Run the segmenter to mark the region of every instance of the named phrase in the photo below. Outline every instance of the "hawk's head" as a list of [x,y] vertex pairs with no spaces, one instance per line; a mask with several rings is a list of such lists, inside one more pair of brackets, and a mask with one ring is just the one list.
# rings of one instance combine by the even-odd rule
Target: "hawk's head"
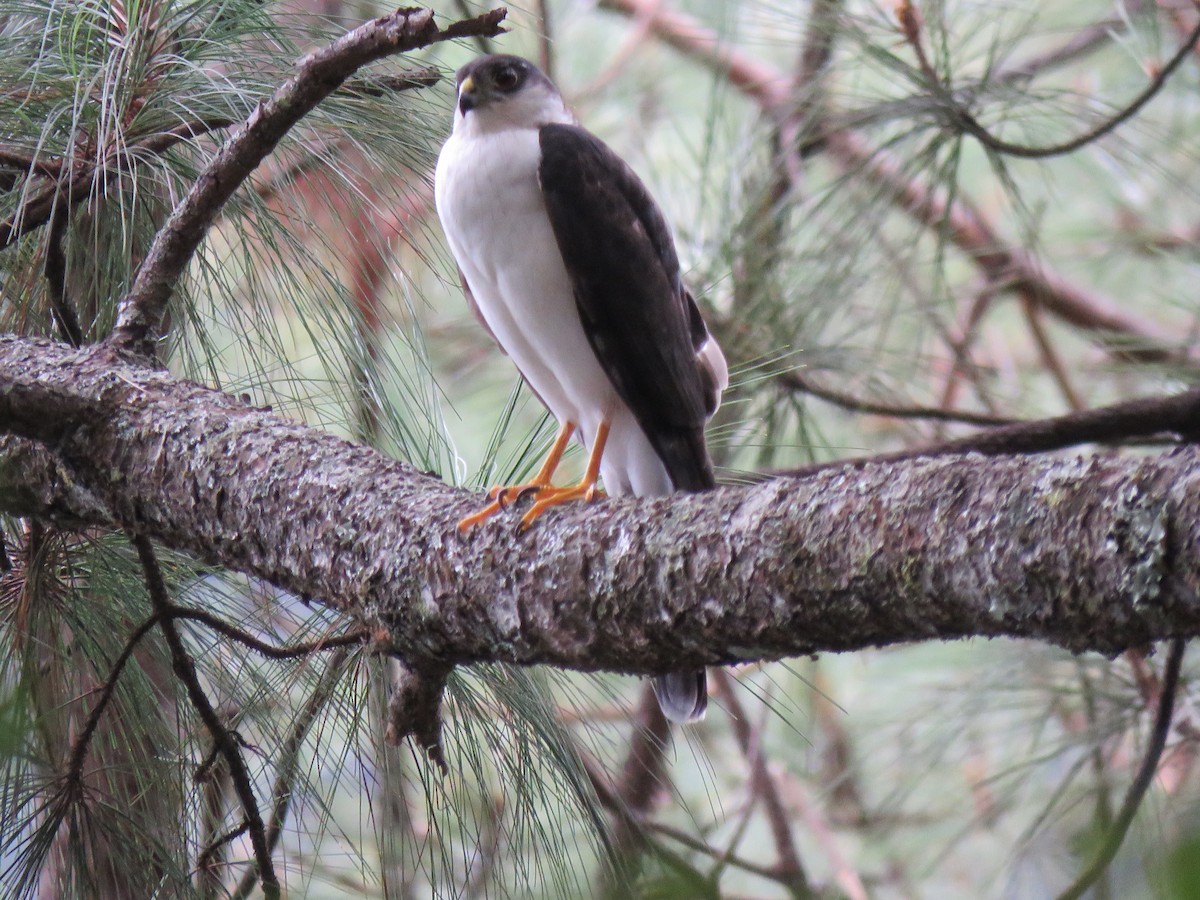
[[492,131],[507,128],[536,128],[549,123],[574,123],[574,118],[567,109],[556,87],[543,72],[527,60],[512,55],[487,55],[475,59],[457,71],[457,105],[455,129],[468,120],[483,130]]

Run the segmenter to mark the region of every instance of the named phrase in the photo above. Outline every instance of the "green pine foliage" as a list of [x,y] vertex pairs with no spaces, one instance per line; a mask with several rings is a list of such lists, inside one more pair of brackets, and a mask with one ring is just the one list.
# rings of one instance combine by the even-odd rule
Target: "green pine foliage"
[[[1143,110],[1099,141],[1048,159],[1019,159],[970,130],[1029,147],[1058,145],[1118,114],[1180,46],[1196,14],[1147,4],[920,3],[916,45],[889,4],[830,3],[826,30],[813,33],[814,5],[704,0],[663,4],[715,35],[719,51],[779,73],[792,118],[781,127],[708,56],[612,9],[564,2],[549,4],[556,79],[581,117],[641,172],[675,224],[685,270],[731,363],[733,382],[709,440],[728,483],[806,464],[918,446],[970,430],[954,416],[1033,418],[1191,385],[1197,316],[1197,62],[1187,59]],[[752,740],[739,744],[733,702],[716,695],[706,722],[674,737],[653,799],[631,851],[602,788],[620,785],[642,686],[633,679],[483,665],[452,674],[444,711],[446,773],[412,746],[384,741],[394,664],[361,645],[276,658],[252,646],[321,643],[356,627],[334,611],[188,559],[160,554],[173,603],[204,613],[175,619],[205,691],[242,750],[286,895],[312,897],[806,896],[803,880],[829,896],[1054,896],[1101,845],[1147,740],[1159,660],[1079,658],[1029,643],[926,645],[751,667],[731,682]],[[398,91],[368,80],[433,65],[445,74],[480,49],[464,42],[381,63],[318,107],[226,207],[172,300],[166,360],[171,369],[476,488],[528,476],[553,438],[553,424],[467,312],[432,209],[432,166],[451,119],[449,86]],[[260,891],[230,774],[173,671],[136,556],[124,535],[61,532],[30,521],[4,521],[8,567],[0,576],[0,895],[16,897],[241,897]],[[87,342],[105,336],[154,234],[235,126],[288,75],[296,59],[384,7],[229,0],[0,1],[0,331],[62,337],[54,309],[61,290]],[[1195,892],[1194,726],[1184,701],[1165,765],[1098,896],[1185,897]],[[1053,314],[1016,268],[986,263],[1000,249],[1138,325],[1122,332]],[[541,24],[534,6],[517,11],[499,49],[537,57]],[[806,878],[786,873],[766,793],[778,798]],[[825,40],[830,62],[805,82],[795,75],[802,46]],[[995,230],[973,246],[947,208],[972,210]],[[853,135],[861,154],[829,142],[822,129]],[[443,4],[439,19],[457,18],[466,4]],[[63,278],[46,277],[61,250]]]

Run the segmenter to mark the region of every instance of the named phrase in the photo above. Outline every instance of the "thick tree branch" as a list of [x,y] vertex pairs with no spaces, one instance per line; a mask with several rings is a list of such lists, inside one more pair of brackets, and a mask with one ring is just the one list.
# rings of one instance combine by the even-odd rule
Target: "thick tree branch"
[[122,300],[113,339],[117,346],[147,353],[157,339],[168,300],[207,231],[226,202],[293,126],[362,66],[385,57],[461,37],[498,34],[507,11],[501,8],[439,30],[430,9],[402,9],[368,22],[300,61],[296,74],[260,104],[215,155],[155,239],[128,295]]
[[1111,653],[1167,637],[1200,635],[1200,450],[1188,446],[1154,457],[1064,459],[949,457],[853,467],[693,496],[603,502],[549,513],[530,534],[517,535],[514,520],[499,519],[463,538],[454,525],[479,499],[371,450],[248,407],[226,395],[121,361],[102,346],[79,351],[40,339],[0,338],[0,427],[34,437],[54,435],[54,451],[112,521],[180,550],[344,609],[406,657],[454,664],[490,660],[647,674],[680,668],[917,640],[1006,635]]

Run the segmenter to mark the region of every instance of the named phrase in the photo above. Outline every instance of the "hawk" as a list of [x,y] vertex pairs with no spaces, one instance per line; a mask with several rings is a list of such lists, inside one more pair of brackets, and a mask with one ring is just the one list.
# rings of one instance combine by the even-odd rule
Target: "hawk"
[[[492,488],[489,505],[458,523],[464,532],[526,494],[534,500],[519,526],[526,529],[547,507],[596,496],[598,479],[611,495],[653,496],[714,488],[715,480],[703,432],[728,382],[726,362],[683,281],[670,227],[642,181],[610,147],[579,125],[549,78],[526,59],[488,54],[459,69],[453,131],[440,152],[435,175],[436,207],[469,302],[480,320],[561,426],[556,441],[538,474],[527,484]],[[680,723],[701,718],[707,703],[706,675],[702,670],[656,677],[653,684],[665,716]],[[587,469],[579,484],[557,488],[550,480],[573,434],[588,451]]]

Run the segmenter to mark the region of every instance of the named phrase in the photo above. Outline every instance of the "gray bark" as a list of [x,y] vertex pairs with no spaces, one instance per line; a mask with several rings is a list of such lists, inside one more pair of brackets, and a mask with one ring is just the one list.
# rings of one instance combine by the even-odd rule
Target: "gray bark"
[[501,515],[463,537],[454,525],[482,499],[369,449],[244,404],[233,397],[136,365],[101,347],[80,351],[42,340],[0,337],[0,431],[9,434],[0,468],[0,510],[132,529],[204,561],[251,574],[365,620],[403,657],[453,664],[485,660],[646,673],[918,640],[1007,635],[1111,654],[1161,638],[1199,634],[1200,451],[1189,446],[1152,456],[1026,457],[953,456],[855,465],[702,494],[578,505],[547,513],[528,534],[515,532],[516,516]]

